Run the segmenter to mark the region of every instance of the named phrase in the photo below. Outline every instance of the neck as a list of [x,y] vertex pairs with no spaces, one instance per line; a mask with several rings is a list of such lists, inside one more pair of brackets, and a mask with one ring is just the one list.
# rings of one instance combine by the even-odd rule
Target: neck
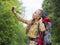
[[35,19],[35,21],[39,21],[39,19]]
[[39,21],[41,18],[37,19],[35,19],[35,21]]

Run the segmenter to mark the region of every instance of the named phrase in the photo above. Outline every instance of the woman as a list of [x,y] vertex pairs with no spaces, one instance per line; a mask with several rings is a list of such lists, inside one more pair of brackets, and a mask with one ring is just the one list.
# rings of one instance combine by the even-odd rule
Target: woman
[[[43,33],[45,31],[45,27],[43,22],[42,21],[43,10],[39,10],[39,9],[34,12],[32,16],[32,20],[28,20],[24,19],[20,16],[18,15],[20,14],[17,14],[14,7],[12,7],[12,11],[14,15],[15,15],[18,20],[28,25],[27,30],[26,28],[26,33],[28,37],[27,45],[35,45],[36,43],[35,39],[38,37],[40,37],[40,35],[38,33],[38,23],[40,24],[40,28],[39,26],[41,32]],[[41,43],[41,45],[42,45],[42,44]]]

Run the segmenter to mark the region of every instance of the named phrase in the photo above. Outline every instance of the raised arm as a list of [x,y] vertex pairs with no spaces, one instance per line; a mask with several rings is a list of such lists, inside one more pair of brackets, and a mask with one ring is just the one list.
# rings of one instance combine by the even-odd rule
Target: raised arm
[[11,9],[13,13],[19,21],[23,22],[24,23],[29,24],[29,21],[23,18],[15,11],[15,7],[11,7],[13,8]]

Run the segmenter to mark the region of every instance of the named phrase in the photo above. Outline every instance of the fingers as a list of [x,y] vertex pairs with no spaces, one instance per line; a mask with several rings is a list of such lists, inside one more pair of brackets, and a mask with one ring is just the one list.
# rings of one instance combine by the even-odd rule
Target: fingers
[[13,5],[11,10],[14,11],[16,7],[14,6]]

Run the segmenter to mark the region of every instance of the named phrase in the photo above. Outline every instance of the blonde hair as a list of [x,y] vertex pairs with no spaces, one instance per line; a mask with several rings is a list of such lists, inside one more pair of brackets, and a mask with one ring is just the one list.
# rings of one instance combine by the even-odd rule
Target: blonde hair
[[[30,27],[34,24],[35,20],[36,19],[32,19],[32,20],[31,24],[27,26],[26,31],[26,35],[29,31]],[[43,10],[39,9],[37,10],[41,11],[42,16],[43,14]],[[40,13],[39,14],[40,16]],[[40,21],[40,18],[39,19]]]

